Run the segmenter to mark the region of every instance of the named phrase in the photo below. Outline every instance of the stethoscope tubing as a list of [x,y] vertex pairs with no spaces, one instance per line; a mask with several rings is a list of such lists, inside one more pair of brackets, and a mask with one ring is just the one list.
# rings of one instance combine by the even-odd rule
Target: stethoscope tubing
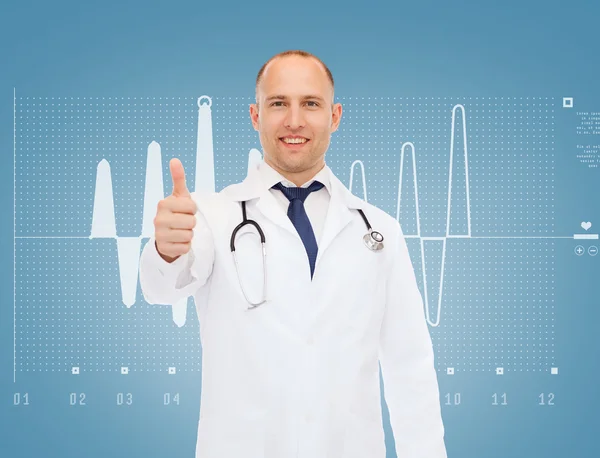
[[[266,301],[266,287],[267,283],[266,266],[266,239],[263,231],[259,224],[255,221],[247,218],[246,201],[241,202],[242,208],[243,220],[236,226],[232,232],[230,240],[230,247],[234,260],[239,284],[246,301],[251,305],[250,309],[257,307]],[[239,272],[235,246],[235,239],[238,231],[248,224],[252,225],[258,232],[260,238],[263,257],[263,295],[260,302],[252,302],[248,297],[243,287]],[[371,226],[367,218],[362,209],[357,209],[363,220],[367,228],[368,232],[363,238],[365,244],[371,251],[380,251],[383,247],[383,236],[380,232],[373,231]]]

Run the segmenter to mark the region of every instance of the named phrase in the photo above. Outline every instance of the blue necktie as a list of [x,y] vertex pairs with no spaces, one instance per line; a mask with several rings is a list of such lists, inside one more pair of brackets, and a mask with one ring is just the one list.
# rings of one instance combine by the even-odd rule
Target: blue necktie
[[325,185],[315,180],[311,185],[306,188],[298,187],[285,187],[280,182],[272,187],[279,190],[286,196],[290,202],[287,214],[297,231],[305,247],[309,261],[312,280],[316,261],[318,249],[316,241],[312,227],[304,207],[304,202],[310,193],[321,189]]

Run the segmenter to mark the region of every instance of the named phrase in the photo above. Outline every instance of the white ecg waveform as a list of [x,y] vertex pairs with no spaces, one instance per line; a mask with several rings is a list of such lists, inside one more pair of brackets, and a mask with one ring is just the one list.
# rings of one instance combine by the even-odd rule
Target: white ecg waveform
[[366,175],[363,162],[360,160],[355,160],[352,164],[350,170],[350,174],[349,191],[353,189],[354,166],[359,165],[361,169],[363,195],[362,199],[366,202],[368,202],[367,197]]
[[[403,181],[412,179],[414,193],[416,234],[404,234],[404,238],[418,238],[420,242],[421,263],[424,286],[424,308],[428,324],[435,327],[440,324],[447,238],[527,239],[534,238],[569,239],[598,239],[598,234],[585,233],[568,236],[499,236],[471,235],[471,219],[467,133],[465,107],[457,103],[452,110],[446,227],[445,235],[440,237],[422,237],[420,217],[415,145],[411,142],[402,143],[400,151],[400,166],[396,213],[397,222],[401,220]],[[140,235],[136,237],[121,237],[117,235],[112,177],[110,163],[104,158],[97,165],[92,219],[89,238],[108,238],[117,240],[118,265],[123,304],[129,309],[136,301],[140,251],[143,238],[150,238],[154,231],[153,220],[158,202],[164,198],[163,162],[160,144],[153,140],[147,147],[147,153],[142,220]],[[212,99],[206,95],[197,99],[198,109],[198,123],[195,165],[194,192],[215,192],[215,176],[212,121]],[[437,310],[435,318],[431,310],[435,301],[435,294],[429,294],[426,264],[432,266],[431,261],[425,263],[425,244],[435,241],[442,242],[439,289],[437,296]],[[13,360],[14,380],[16,382],[17,357],[17,272],[15,255],[13,294],[14,298],[14,323]],[[355,160],[350,167],[350,191],[357,182],[354,178],[356,166],[360,167],[362,187],[362,198],[367,201],[367,188],[364,161]],[[187,312],[187,298],[171,305],[174,323],[180,327],[185,324]],[[17,235],[17,206],[15,202],[14,242],[13,253],[17,253],[16,239],[53,239],[88,238],[79,236],[49,236]],[[14,95],[14,199],[16,203],[17,176],[17,102],[15,88]],[[248,172],[257,167],[263,160],[261,152],[252,148],[248,155]],[[463,217],[466,212],[466,230],[462,232],[456,231],[450,226],[457,215]],[[462,144],[455,139],[458,109],[462,115]],[[463,155],[454,154],[454,150],[463,147]],[[464,177],[455,171],[463,172],[459,167],[464,167]],[[404,154],[410,147],[411,157]],[[466,192],[463,197],[462,186]],[[456,212],[450,213],[454,206]],[[462,202],[464,198],[464,214]]]
[[161,147],[157,142],[153,141],[148,147],[147,153],[143,211],[143,217],[141,237],[148,238],[152,236],[154,232],[154,225],[153,220],[155,216],[157,206],[159,201],[164,199],[164,186],[163,181]]
[[[471,230],[468,161],[466,119],[464,105],[456,104],[452,110],[450,150],[450,165],[449,170],[446,233],[444,237],[422,237],[419,210],[419,200],[415,150],[413,142],[406,142],[402,144],[400,152],[400,165],[396,211],[396,219],[400,222],[403,180],[404,176],[405,150],[410,147],[411,153],[412,182],[415,202],[414,208],[417,234],[404,234],[404,238],[419,238],[420,244],[424,297],[424,305],[427,322],[433,327],[437,327],[440,323],[446,249],[446,238],[471,238]],[[459,108],[462,114],[462,136],[464,152],[465,184],[465,190],[467,221],[467,234],[450,234],[450,217],[452,202],[453,174],[455,157],[454,157],[456,113]],[[443,244],[442,249],[441,269],[437,305],[436,320],[431,319],[430,307],[425,256],[425,243],[441,240]],[[363,199],[367,202],[367,191],[364,164],[358,160],[351,165],[349,188],[352,192],[353,184],[354,167],[357,163],[361,166],[363,191]]]
[[[137,286],[139,275],[140,248],[142,239],[151,237],[154,233],[153,221],[159,200],[164,199],[164,186],[161,148],[159,143],[153,141],[148,145],[147,154],[142,225],[140,237],[119,237],[116,233],[115,215],[111,169],[108,160],[102,159],[98,164],[97,169],[91,232],[90,239],[99,238],[112,238],[117,240],[118,263],[123,303],[129,308],[136,302]],[[198,109],[198,122],[194,192],[215,192],[213,139],[212,132],[212,99],[206,95],[197,99]],[[187,297],[172,305],[173,321],[180,327],[185,324],[187,313]],[[250,155],[256,162],[256,150],[252,150]],[[208,104],[202,103],[204,99],[208,100]]]

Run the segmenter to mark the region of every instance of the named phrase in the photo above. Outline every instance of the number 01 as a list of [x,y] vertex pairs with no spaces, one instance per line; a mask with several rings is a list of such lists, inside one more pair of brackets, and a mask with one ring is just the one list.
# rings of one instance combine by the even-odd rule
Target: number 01
[[15,406],[18,405],[29,405],[28,397],[28,393],[23,393],[22,397],[20,393],[16,392],[18,393],[14,393],[13,403]]

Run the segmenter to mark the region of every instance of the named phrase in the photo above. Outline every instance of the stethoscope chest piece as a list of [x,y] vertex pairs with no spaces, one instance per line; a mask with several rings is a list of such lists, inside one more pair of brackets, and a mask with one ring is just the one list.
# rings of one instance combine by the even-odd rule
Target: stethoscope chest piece
[[382,250],[384,246],[383,242],[384,238],[380,232],[369,230],[369,232],[363,236],[363,240],[365,244],[369,249],[373,251],[377,251]]

